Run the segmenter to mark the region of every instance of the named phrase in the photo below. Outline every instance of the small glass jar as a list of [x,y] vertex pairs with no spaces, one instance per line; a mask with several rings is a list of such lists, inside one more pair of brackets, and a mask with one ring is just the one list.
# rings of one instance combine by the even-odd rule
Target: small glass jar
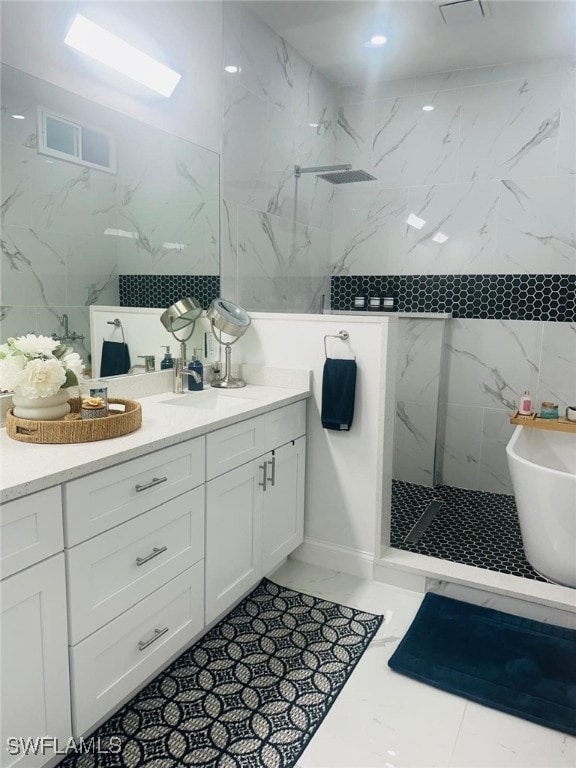
[[543,401],[541,407],[540,413],[539,415],[541,419],[559,419],[559,412],[558,405],[547,401]]

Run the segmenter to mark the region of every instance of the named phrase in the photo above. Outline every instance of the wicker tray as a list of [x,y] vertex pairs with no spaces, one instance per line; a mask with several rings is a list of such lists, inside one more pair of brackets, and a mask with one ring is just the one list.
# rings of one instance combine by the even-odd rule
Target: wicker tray
[[142,414],[140,403],[134,400],[115,398],[109,398],[109,405],[120,404],[125,405],[125,410],[112,413],[105,417],[86,420],[80,419],[81,398],[73,398],[68,401],[72,411],[64,419],[51,421],[16,418],[10,408],[6,416],[6,430],[8,435],[15,440],[31,443],[53,444],[60,443],[78,443],[104,440],[120,436],[135,431],[141,426]]

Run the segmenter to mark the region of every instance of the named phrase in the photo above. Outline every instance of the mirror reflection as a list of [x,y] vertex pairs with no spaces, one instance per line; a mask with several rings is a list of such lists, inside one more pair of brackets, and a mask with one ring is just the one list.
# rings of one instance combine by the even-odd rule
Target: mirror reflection
[[88,360],[90,353],[89,306],[167,307],[183,295],[197,296],[205,309],[219,292],[219,155],[187,141],[159,130],[7,66],[1,66],[2,131],[2,279],[0,291],[0,340],[30,332],[59,336]]

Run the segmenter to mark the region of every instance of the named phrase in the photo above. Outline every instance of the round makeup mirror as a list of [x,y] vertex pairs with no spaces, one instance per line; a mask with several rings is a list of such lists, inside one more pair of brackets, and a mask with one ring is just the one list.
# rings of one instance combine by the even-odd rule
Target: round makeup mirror
[[[221,298],[213,300],[207,311],[206,315],[211,324],[212,332],[219,343],[225,347],[225,367],[224,376],[220,379],[212,382],[211,386],[219,388],[237,388],[245,386],[245,381],[231,376],[231,347],[246,331],[251,323],[251,319],[243,308],[228,300]],[[234,337],[232,341],[222,341],[222,333]]]
[[[202,308],[198,301],[191,297],[187,297],[176,302],[163,312],[160,319],[165,328],[173,335],[176,340],[180,342],[180,357],[183,365],[186,361],[186,341],[190,338],[194,331],[195,323],[202,313]],[[191,326],[190,332],[183,340],[176,335],[176,331],[181,331]]]

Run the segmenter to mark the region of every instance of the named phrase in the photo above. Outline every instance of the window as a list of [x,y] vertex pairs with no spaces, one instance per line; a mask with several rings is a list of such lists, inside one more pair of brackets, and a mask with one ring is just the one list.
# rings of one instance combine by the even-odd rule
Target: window
[[39,107],[38,112],[39,135],[38,148],[39,153],[55,157],[82,165],[112,173],[116,172],[115,142],[113,137],[107,133],[78,123],[68,118]]

